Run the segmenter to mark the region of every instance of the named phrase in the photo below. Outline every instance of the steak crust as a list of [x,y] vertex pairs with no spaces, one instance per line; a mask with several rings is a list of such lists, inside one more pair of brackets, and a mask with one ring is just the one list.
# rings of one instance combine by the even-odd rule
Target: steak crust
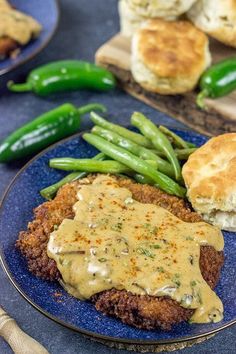
[[[91,176],[81,181],[76,181],[62,187],[58,192],[54,200],[43,203],[34,210],[35,219],[29,223],[27,231],[20,232],[16,245],[27,260],[29,270],[37,276],[43,279],[53,281],[61,278],[55,262],[47,256],[47,245],[50,234],[54,229],[58,225],[62,222],[64,218],[73,218],[74,214],[72,208],[76,200],[77,185],[83,183],[91,183],[95,176]],[[125,323],[143,329],[153,329],[158,327],[168,331],[171,326],[182,321],[189,320],[193,313],[193,310],[183,308],[175,301],[167,297],[156,297],[145,295],[136,295],[124,290],[111,289],[94,295],[91,299],[97,309],[105,314],[115,316],[119,318]],[[119,178],[118,182],[121,187],[125,187],[129,189],[136,200],[143,203],[150,203],[158,205],[168,210],[184,221],[189,222],[202,221],[199,215],[191,210],[190,205],[183,200],[177,197],[169,195],[154,187],[147,185],[143,185],[136,183],[129,179]],[[212,289],[217,284],[224,259],[223,252],[218,252],[211,246],[201,246],[200,255],[200,267],[203,277]]]

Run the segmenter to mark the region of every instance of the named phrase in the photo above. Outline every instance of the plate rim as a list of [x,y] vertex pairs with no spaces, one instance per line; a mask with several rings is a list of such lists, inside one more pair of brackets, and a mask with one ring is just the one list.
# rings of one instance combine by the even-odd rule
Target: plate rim
[[55,4],[55,7],[57,16],[56,21],[52,30],[52,31],[43,43],[38,47],[28,56],[20,61],[16,63],[14,63],[5,68],[1,69],[0,70],[0,76],[1,76],[12,71],[22,65],[23,65],[32,59],[37,55],[44,49],[45,49],[54,36],[57,30],[59,24],[60,16],[60,11],[59,0],[53,0]]
[[[172,344],[190,341],[199,338],[203,338],[212,334],[215,334],[235,324],[236,324],[236,319],[232,320],[229,322],[216,329],[210,330],[204,333],[189,336],[179,337],[175,339],[153,340],[144,340],[130,339],[114,337],[103,335],[84,329],[79,328],[64,321],[54,316],[37,304],[22,290],[20,286],[14,278],[14,276],[8,267],[7,263],[5,259],[4,254],[1,243],[0,244],[0,263],[2,267],[8,278],[15,288],[27,302],[42,314],[53,321],[62,326],[70,329],[87,337],[103,340],[108,342],[112,342],[124,344],[132,344],[146,346],[154,345],[158,346],[159,345]],[[4,191],[3,195],[0,200],[0,217],[1,217],[3,206],[6,199],[11,189],[20,175],[36,160],[42,156],[49,151],[54,149],[58,145],[66,143],[66,142],[82,136],[86,130],[75,134],[74,134],[55,143],[46,148],[32,158],[18,171]],[[195,134],[208,138],[210,138],[203,134],[196,132],[192,129],[184,128],[174,127],[170,125],[165,125],[169,128],[176,129],[181,131],[192,132]]]

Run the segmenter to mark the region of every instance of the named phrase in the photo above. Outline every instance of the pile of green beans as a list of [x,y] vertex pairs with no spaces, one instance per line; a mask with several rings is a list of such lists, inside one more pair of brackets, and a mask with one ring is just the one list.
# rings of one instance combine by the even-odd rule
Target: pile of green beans
[[92,159],[60,158],[54,158],[49,161],[50,167],[66,171],[74,171],[57,183],[42,190],[41,195],[47,199],[52,199],[60,187],[66,183],[85,177],[89,173],[107,173],[121,175],[131,177],[139,183],[154,185],[169,194],[184,198],[186,193],[181,172],[181,160],[187,160],[190,154],[197,150],[194,144],[187,142],[164,126],[157,126],[141,113],[135,111],[131,117],[131,124],[140,130],[140,134],[108,121],[94,112],[91,112],[91,120],[95,124],[90,133],[83,133],[83,139],[101,152]]

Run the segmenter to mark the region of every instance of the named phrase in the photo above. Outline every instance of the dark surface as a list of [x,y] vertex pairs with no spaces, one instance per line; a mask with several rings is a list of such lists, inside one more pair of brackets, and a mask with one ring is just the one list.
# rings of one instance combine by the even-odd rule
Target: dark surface
[[[38,115],[62,103],[69,101],[75,104],[80,105],[96,100],[107,105],[113,120],[125,124],[133,110],[141,110],[157,122],[181,127],[181,124],[157,112],[123,93],[118,90],[110,94],[99,94],[88,92],[75,93],[59,95],[53,98],[43,99],[35,97],[31,94],[20,95],[9,93],[4,90],[6,81],[10,79],[22,80],[30,69],[42,63],[57,59],[76,58],[92,60],[96,49],[113,34],[118,31],[118,22],[116,4],[117,0],[61,0],[61,19],[58,31],[51,43],[40,55],[29,63],[0,79],[0,140],[14,129]],[[50,353],[57,354],[70,354],[77,353],[81,354],[104,353],[119,353],[120,351],[108,348],[84,338],[80,335],[58,325],[43,316],[30,306],[17,292],[9,282],[5,274],[0,270],[0,303],[17,321],[25,331],[46,346]],[[202,344],[181,351],[181,353],[234,353],[236,349],[235,341],[236,327],[234,326],[220,333],[214,338]],[[6,186],[22,165],[22,163],[16,163],[9,166],[0,166],[0,195],[2,195]],[[7,354],[12,352],[6,343],[0,339],[0,354]],[[90,126],[85,120],[82,129]]]

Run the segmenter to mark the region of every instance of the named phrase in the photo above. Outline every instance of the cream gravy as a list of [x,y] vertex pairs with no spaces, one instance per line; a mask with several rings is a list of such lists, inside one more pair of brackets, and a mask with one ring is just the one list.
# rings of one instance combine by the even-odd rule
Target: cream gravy
[[133,200],[131,192],[125,188],[120,188],[115,179],[102,174],[91,184],[78,187],[78,201],[74,206],[75,216],[73,220],[64,219],[58,229],[51,233],[48,245],[48,256],[56,261],[59,270],[66,288],[71,294],[80,299],[89,299],[92,295],[111,288],[124,289],[135,294],[157,296],[169,296],[186,308],[196,309],[191,319],[194,323],[216,322],[221,320],[223,316],[223,306],[221,301],[203,278],[199,267],[200,245],[211,245],[218,251],[222,250],[224,246],[223,236],[219,229],[204,222],[190,223],[183,222],[165,209],[153,204],[144,204]]

